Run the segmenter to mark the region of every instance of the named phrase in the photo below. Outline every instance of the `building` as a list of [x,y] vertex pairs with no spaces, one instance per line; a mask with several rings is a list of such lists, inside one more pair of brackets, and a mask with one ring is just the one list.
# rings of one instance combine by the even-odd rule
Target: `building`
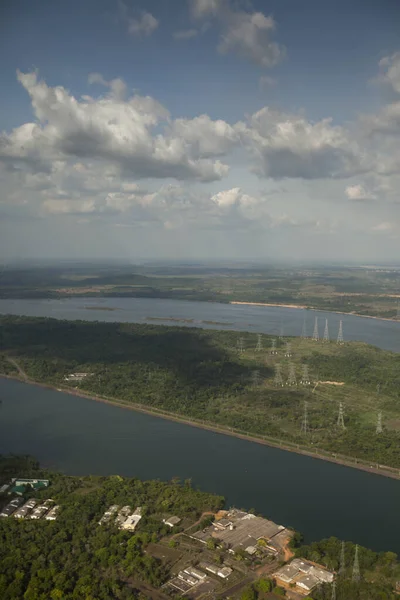
[[47,520],[56,520],[58,511],[59,511],[60,507],[61,506],[57,505],[53,507],[44,518]]
[[101,518],[99,522],[99,524],[103,524],[109,522],[113,515],[118,511],[119,507],[119,505],[111,505],[105,512],[103,516]]
[[177,525],[181,522],[181,519],[179,517],[175,516],[172,516],[166,519],[163,519],[163,523],[167,525],[172,528],[173,527]]
[[15,498],[3,508],[0,514],[1,517],[8,517],[12,515],[18,508],[23,502],[22,498]]
[[224,566],[226,567],[221,567],[220,565],[216,565],[212,563],[206,562],[208,561],[204,561],[199,563],[199,567],[206,571],[207,571],[224,579],[228,577],[233,571],[230,567]]
[[200,581],[202,581],[206,580],[207,576],[206,574],[200,571],[194,567],[187,567],[184,571],[184,572]]
[[132,531],[134,531],[137,525],[138,524],[142,517],[141,511],[142,511],[141,507],[137,507],[133,513],[133,514],[129,515],[123,523],[122,522],[121,528],[125,530]]
[[10,486],[9,484],[5,484],[0,487],[0,494],[4,494],[8,489]]
[[13,513],[13,517],[22,519],[29,515],[32,509],[37,505],[37,501],[35,499],[31,499],[26,502],[19,508]]
[[124,505],[119,511],[117,516],[115,520],[116,525],[121,528],[123,524],[130,515],[132,511],[131,507],[128,505]]
[[334,574],[321,566],[304,559],[295,559],[286,565],[273,574],[273,577],[276,581],[277,585],[287,589],[293,589],[298,592],[307,595],[316,587],[322,583],[331,583],[334,579]]
[[87,376],[91,375],[91,373],[83,372],[75,372],[77,373],[72,373],[64,377],[64,380],[67,381],[79,382],[86,378]]
[[8,492],[9,494],[14,493],[18,495],[23,495],[27,490],[32,489],[38,491],[45,488],[49,486],[50,482],[48,481],[50,480],[40,479],[15,478],[12,480],[13,486]]

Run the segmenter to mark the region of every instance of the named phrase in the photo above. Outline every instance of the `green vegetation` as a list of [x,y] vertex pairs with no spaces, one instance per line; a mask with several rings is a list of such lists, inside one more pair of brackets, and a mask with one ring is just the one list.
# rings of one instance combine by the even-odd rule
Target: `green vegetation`
[[[397,555],[391,552],[376,553],[363,547],[359,547],[359,562],[361,577],[360,583],[352,582],[352,570],[355,553],[355,545],[350,542],[345,542],[345,567],[337,579],[336,596],[338,600],[394,600],[399,597],[393,592],[400,577],[400,565],[397,559]],[[340,567],[341,547],[341,541],[335,538],[329,538],[306,546],[302,546],[296,550],[296,556],[305,558],[327,567],[328,569],[338,571]],[[332,585],[326,584],[312,593],[312,599],[317,600],[331,600]]]
[[[28,494],[38,499],[53,498],[62,508],[55,522],[0,518],[0,599],[5,600],[94,600],[132,599],[147,597],[140,593],[143,583],[157,588],[167,579],[168,571],[162,563],[145,551],[148,544],[156,542],[163,536],[170,533],[170,529],[162,523],[162,518],[172,511],[192,521],[199,517],[203,511],[218,510],[223,504],[223,498],[195,490],[187,484],[183,485],[176,480],[169,483],[114,477],[70,477],[44,470],[30,457],[0,457],[0,483],[7,482],[11,476],[46,477],[51,480],[51,486],[45,490]],[[115,503],[121,505],[142,506],[143,517],[134,533],[119,530],[113,523],[99,526],[98,522],[107,507]],[[10,500],[6,495],[0,501],[2,506]]]
[[[377,464],[400,468],[400,355],[385,351],[360,343],[316,343],[309,339],[292,339],[292,357],[284,357],[284,342],[278,342],[278,355],[270,355],[270,337],[263,336],[264,351],[255,352],[257,337],[252,333],[242,333],[244,351],[239,353],[236,346],[239,334],[231,332],[132,324],[60,321],[52,319],[13,317],[0,317],[0,365],[4,373],[16,374],[16,365],[23,369],[31,380],[61,387],[77,388],[82,392],[135,404],[154,411],[164,411],[186,418],[268,439],[280,440],[282,444],[306,447],[333,455],[340,454]],[[287,380],[289,363],[294,363],[298,386],[275,385],[274,372],[277,363],[281,364],[283,380]],[[308,404],[310,434],[304,435],[301,431],[305,400]],[[90,374],[78,384],[65,381],[65,377],[72,372],[85,372]],[[308,365],[312,385],[299,385],[304,364]],[[344,406],[344,430],[336,425],[340,401]],[[375,434],[378,411],[382,411],[383,433]]]
[[87,266],[7,269],[3,272],[0,298],[63,298],[71,296],[88,297],[112,297],[163,298],[223,302],[233,301],[290,304],[326,310],[393,318],[397,317],[397,301],[400,296],[398,287],[399,271],[389,267],[274,267],[262,265],[232,263],[228,265],[174,265],[170,264],[154,265]]

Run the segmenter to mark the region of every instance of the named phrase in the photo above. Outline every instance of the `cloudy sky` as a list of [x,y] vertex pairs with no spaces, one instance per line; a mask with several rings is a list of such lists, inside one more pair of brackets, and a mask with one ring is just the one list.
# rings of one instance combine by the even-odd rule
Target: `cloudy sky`
[[17,258],[69,258],[120,257],[134,261],[146,258],[238,258],[375,261],[399,259],[400,244],[400,3],[396,0],[144,0],[2,0],[0,13],[0,252],[3,262]]

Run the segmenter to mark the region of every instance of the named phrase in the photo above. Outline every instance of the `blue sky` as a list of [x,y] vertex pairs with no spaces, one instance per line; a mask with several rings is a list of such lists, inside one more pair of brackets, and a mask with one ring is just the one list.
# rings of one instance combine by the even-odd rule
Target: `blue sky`
[[394,259],[400,249],[399,171],[400,156],[400,4],[394,0],[338,0],[334,2],[287,0],[262,1],[206,0],[145,1],[84,0],[68,2],[5,0],[0,10],[0,104],[0,253],[6,259],[39,256],[71,257],[120,256],[131,259],[162,256],[174,258],[209,257],[310,259],[345,260]]

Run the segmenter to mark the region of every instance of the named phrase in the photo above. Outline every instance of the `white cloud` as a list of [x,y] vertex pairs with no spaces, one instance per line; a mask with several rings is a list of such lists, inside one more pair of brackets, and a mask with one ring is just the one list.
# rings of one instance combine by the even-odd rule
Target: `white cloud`
[[110,88],[112,94],[115,98],[119,99],[123,99],[126,94],[126,84],[122,79],[118,78],[109,81],[105,80],[101,74],[97,73],[90,73],[88,77],[88,84],[98,84]]
[[203,114],[192,119],[176,119],[173,123],[173,133],[187,142],[191,144],[192,149],[198,156],[216,156],[224,154],[239,143],[239,137],[234,127],[222,120],[212,121],[208,115]]
[[370,169],[369,160],[361,150],[357,142],[351,139],[349,133],[342,127],[332,125],[332,119],[324,119],[314,123],[306,120],[304,116],[289,114],[265,107],[251,116],[248,123],[236,123],[236,129],[240,134],[244,144],[248,147],[256,160],[256,165],[255,169],[258,174],[276,179],[290,178],[316,179],[349,177],[358,173],[364,172]]
[[139,19],[129,19],[129,24],[128,31],[133,35],[140,35],[149,36],[159,27],[159,22],[151,13],[143,11]]
[[374,200],[377,198],[372,191],[366,189],[360,184],[354,184],[356,185],[347,186],[345,189],[345,194],[349,200],[358,201],[363,201]]
[[379,63],[380,70],[380,74],[379,81],[380,81],[390,86],[395,93],[400,94],[400,52],[396,52],[390,56],[384,57]]
[[250,12],[235,9],[229,0],[192,0],[191,5],[193,16],[198,19],[213,17],[217,19],[221,26],[221,34],[218,49],[223,54],[232,52],[264,68],[273,67],[285,57],[285,48],[271,39],[276,27],[274,19],[266,16],[261,12]]
[[198,31],[197,29],[191,28],[193,29],[180,30],[173,33],[173,35],[174,39],[179,40],[184,40],[191,39],[197,36],[199,32]]
[[277,82],[274,78],[270,77],[271,76],[262,75],[259,79],[259,85],[261,89],[269,89],[276,86]]
[[[218,160],[210,160],[203,152],[206,142],[201,143],[176,135],[167,110],[153,98],[134,95],[126,101],[112,94],[98,99],[88,98],[79,101],[60,86],[54,88],[48,87],[44,81],[39,81],[36,73],[18,73],[18,79],[29,94],[37,122],[25,124],[15,129],[9,134],[0,134],[0,158],[11,163],[23,162],[36,170],[48,171],[55,160],[73,159],[80,161],[85,159],[98,160],[116,164],[131,176],[142,177],[189,179],[207,181],[218,180],[228,173],[229,167]],[[96,75],[91,80],[100,81],[100,76]],[[205,125],[212,130],[212,120]],[[157,125],[158,131],[152,132]]]

